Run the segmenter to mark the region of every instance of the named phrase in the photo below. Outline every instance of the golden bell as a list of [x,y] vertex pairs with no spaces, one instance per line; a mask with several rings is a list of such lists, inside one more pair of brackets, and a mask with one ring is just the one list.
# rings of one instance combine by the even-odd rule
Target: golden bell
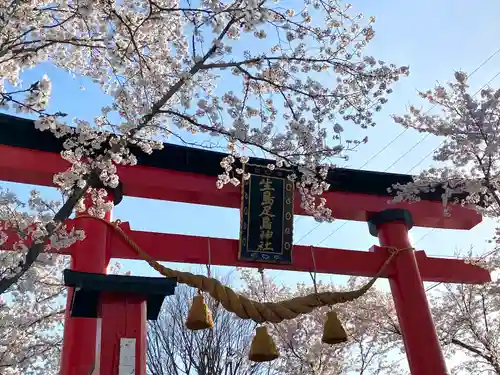
[[256,334],[252,341],[250,350],[249,355],[249,360],[256,362],[264,362],[271,361],[278,358],[279,354],[275,344],[271,336],[268,334],[267,327],[261,326],[256,328]]
[[347,341],[347,336],[346,332],[341,323],[335,311],[331,311],[327,313],[327,318],[325,324],[322,338],[322,342],[330,345],[342,343]]
[[194,330],[199,330],[204,329],[213,328],[214,324],[212,314],[210,310],[204,300],[203,296],[200,294],[193,297],[193,301],[188,314],[187,319],[185,324],[187,329]]

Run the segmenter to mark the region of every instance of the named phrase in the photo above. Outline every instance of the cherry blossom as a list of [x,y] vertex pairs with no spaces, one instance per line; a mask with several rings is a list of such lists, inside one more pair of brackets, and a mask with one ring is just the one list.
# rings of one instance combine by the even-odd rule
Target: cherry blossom
[[[2,316],[24,316],[14,301],[42,299],[54,292],[40,284],[50,268],[54,274],[60,273],[62,262],[44,253],[47,247],[66,247],[86,236],[83,232],[66,229],[64,222],[73,212],[87,209],[90,214],[102,217],[113,207],[106,198],[107,189],[119,185],[118,165],[136,165],[138,152],[152,153],[174,139],[195,147],[222,145],[229,155],[222,159],[217,188],[229,184],[237,185],[248,176],[245,165],[253,153],[259,152],[272,161],[268,168],[294,168],[295,172],[290,178],[296,183],[303,209],[320,221],[333,219],[328,204],[320,195],[329,188],[327,171],[334,161],[348,158],[348,153],[366,143],[368,139],[349,139],[349,127],[374,127],[373,113],[381,110],[392,91],[391,85],[409,73],[408,68],[381,61],[363,52],[375,35],[373,18],[354,13],[350,6],[335,0],[307,0],[281,3],[272,0],[196,1],[187,3],[171,0],[108,1],[104,0],[0,0],[0,108],[36,118],[35,127],[65,141],[61,157],[70,163],[70,167],[54,176],[54,183],[64,195],[60,202],[49,202],[34,192],[28,202],[23,202],[11,192],[0,191],[0,245],[16,251],[0,252],[0,292],[11,299],[1,311]],[[23,82],[23,72],[49,64],[66,73],[68,78],[84,77],[101,89],[111,100],[92,121],[72,117],[64,107],[52,110],[51,93],[65,91],[64,85],[55,85],[50,76],[41,74],[37,82]],[[13,374],[34,372],[41,352],[27,362],[19,361],[34,341],[22,339],[9,370]],[[40,318],[50,310],[36,309],[26,301],[26,314],[32,310]],[[50,318],[41,332],[54,331]],[[6,338],[13,326],[6,324]],[[18,296],[19,287],[29,291]],[[43,265],[50,260],[55,263],[51,267]],[[53,367],[47,367],[42,373],[48,374]]]
[[[334,306],[349,337],[348,342],[340,345],[329,345],[321,343],[325,318],[328,308],[321,308],[292,320],[269,326],[269,331],[279,348],[280,356],[273,364],[278,373],[297,375],[301,374],[308,375],[345,374],[351,373],[362,374],[403,374],[399,359],[402,344],[391,296],[372,288],[367,295],[353,302]],[[262,301],[278,301],[314,293],[314,285],[299,284],[293,287],[281,285],[266,277],[247,270],[241,270],[241,276],[244,283],[243,293],[254,299]],[[341,287],[319,283],[315,284],[317,292],[352,289],[360,285],[360,281],[353,278],[346,285]]]
[[[500,306],[498,279],[493,282],[482,285],[440,285],[432,296],[433,314],[443,347],[448,358],[457,358],[452,369],[454,374],[500,374],[500,343],[497,336],[494,332],[500,328],[500,322],[498,314]],[[498,248],[481,257],[482,262],[492,271],[493,275],[499,271],[499,264]],[[471,260],[477,260],[477,256],[473,256]],[[464,254],[469,258],[472,254]]]
[[[129,146],[137,146],[148,153],[163,146],[160,141],[189,132],[221,137],[231,144],[232,154],[238,159],[244,145],[259,148],[275,160],[301,166],[300,187],[303,208],[320,220],[331,220],[331,212],[318,197],[329,186],[323,175],[315,173],[319,165],[329,165],[332,157],[346,157],[344,153],[367,140],[342,140],[341,133],[349,123],[365,128],[374,125],[372,113],[381,109],[391,91],[390,85],[409,72],[406,67],[397,67],[363,54],[363,50],[374,37],[373,17],[364,22],[363,14],[351,14],[350,6],[331,0],[303,1],[288,9],[273,1],[236,1],[223,4],[212,1],[200,1],[184,9],[172,0],[126,2],[53,2],[33,1],[11,8],[12,22],[6,21],[13,30],[5,36],[2,76],[5,84],[19,86],[21,71],[48,59],[70,73],[90,77],[115,99],[92,124],[78,120],[66,123],[63,112],[52,114],[44,112],[52,88],[46,76],[27,90],[25,100],[14,99],[12,93],[4,92],[2,104],[26,112],[36,112],[41,116],[36,126],[41,130],[49,130],[59,137],[67,137],[63,157],[72,163],[71,169],[56,176],[55,182],[67,192],[91,171],[98,170],[104,185],[113,187],[117,185],[116,164],[136,164],[136,159]],[[227,169],[217,186],[237,182]],[[231,89],[224,92],[218,87],[223,80],[231,80]],[[254,44],[253,50],[244,50],[239,44]],[[26,22],[13,24],[19,18]],[[19,40],[11,35],[23,35]]]
[[[413,183],[403,185],[399,184],[392,188],[397,194],[395,201],[418,201],[419,193],[440,189],[444,208],[449,213],[450,203],[455,202],[475,208],[483,215],[497,223],[500,213],[499,178],[500,144],[499,140],[500,90],[485,86],[476,91],[470,89],[467,73],[455,72],[454,81],[444,85],[438,85],[432,90],[421,92],[420,96],[438,109],[441,113],[433,114],[411,105],[408,115],[394,116],[394,121],[407,128],[441,137],[443,141],[433,154],[434,165],[416,176]],[[492,273],[493,282],[482,285],[440,285],[431,295],[433,314],[446,355],[458,359],[458,364],[452,367],[453,374],[500,374],[500,348],[496,333],[499,326],[498,312],[500,307],[498,297],[499,248],[499,229],[491,240],[492,248],[483,255],[458,254],[469,262],[483,266]]]
[[[394,186],[398,194],[396,200],[418,200],[418,192],[435,189],[441,184],[443,205],[453,202],[458,202],[472,206],[488,217],[498,217],[500,210],[500,198],[498,194],[500,149],[498,122],[500,115],[500,91],[485,86],[475,93],[470,93],[467,75],[458,71],[455,75],[455,81],[450,83],[445,87],[439,85],[432,90],[421,92],[420,96],[440,109],[442,114],[430,114],[411,105],[409,113],[403,116],[394,116],[394,121],[406,127],[445,138],[435,151],[434,160],[440,164],[422,172],[412,184]],[[456,194],[467,193],[466,199],[457,199]]]

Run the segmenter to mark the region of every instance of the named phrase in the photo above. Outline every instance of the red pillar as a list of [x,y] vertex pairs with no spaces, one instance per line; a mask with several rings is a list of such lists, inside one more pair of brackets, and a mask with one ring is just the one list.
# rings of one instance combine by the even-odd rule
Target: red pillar
[[412,246],[408,237],[408,231],[412,226],[411,214],[406,210],[384,210],[369,221],[371,234],[378,235],[381,246],[393,247],[399,249],[407,249],[398,254],[395,259],[395,274],[389,278],[392,293],[402,334],[410,369],[412,375],[444,375],[448,373],[437,335],[423,284],[413,250],[408,250]]
[[[146,375],[146,355],[147,331],[146,298],[138,295],[129,295],[111,294],[107,293],[102,296],[100,315],[102,324],[99,374],[104,375],[132,374],[139,375]],[[132,349],[133,357],[126,358],[126,349],[121,347],[122,339],[132,339],[134,348]],[[123,371],[119,372],[121,366]]]
[[[93,374],[93,369],[98,365],[98,348],[96,345],[98,333],[98,327],[100,323],[97,319],[87,318],[70,318],[70,311],[73,292],[73,288],[68,288],[68,292],[64,328],[63,348],[61,358],[60,375],[86,375]],[[85,231],[86,238],[75,245],[72,254],[71,269],[82,272],[107,273],[107,269],[110,259],[107,249],[108,238],[107,234],[108,230],[107,226],[97,220],[90,218],[82,218],[77,226]],[[108,212],[105,217],[106,220],[111,220],[111,212]],[[108,199],[112,200],[112,194],[108,193]]]

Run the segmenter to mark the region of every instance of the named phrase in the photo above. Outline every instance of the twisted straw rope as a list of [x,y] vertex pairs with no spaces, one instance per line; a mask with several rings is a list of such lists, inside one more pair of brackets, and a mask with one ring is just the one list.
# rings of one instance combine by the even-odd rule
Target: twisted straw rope
[[409,249],[398,249],[390,248],[391,254],[374,277],[370,279],[367,283],[357,290],[342,292],[321,292],[278,302],[267,302],[263,303],[249,299],[242,295],[236,293],[229,287],[224,285],[217,280],[213,278],[167,268],[153,259],[138,246],[120,227],[120,219],[112,223],[94,216],[84,215],[77,218],[93,218],[103,222],[117,231],[124,240],[153,268],[165,277],[176,277],[178,282],[208,293],[213,298],[222,304],[225,309],[235,314],[242,319],[250,319],[257,323],[269,322],[274,323],[279,323],[285,320],[293,319],[300,315],[309,313],[317,308],[352,301],[360,297],[366,293],[383,273],[394,256],[401,251]]

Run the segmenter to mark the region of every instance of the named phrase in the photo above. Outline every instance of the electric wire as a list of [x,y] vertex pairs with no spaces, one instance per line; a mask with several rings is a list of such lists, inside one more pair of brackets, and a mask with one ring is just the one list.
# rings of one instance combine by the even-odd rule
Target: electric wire
[[[399,134],[383,147],[362,165],[357,169],[359,169],[363,168],[365,166],[373,160],[386,149],[391,145],[405,133],[409,129],[407,128],[402,131]],[[478,71],[487,63],[500,52],[500,48],[499,48],[495,51],[477,67],[467,76],[471,77],[472,76]],[[424,114],[426,114],[432,110],[436,105],[434,105]]]
[[[415,144],[409,149],[384,170],[384,172],[388,171],[389,169],[402,159],[429,136],[429,133],[424,136]],[[359,169],[363,168],[365,166],[388,147],[396,140],[405,133],[409,129],[404,129],[401,133],[388,143],[380,150],[362,165]],[[480,70],[483,66],[500,52],[500,48],[499,48],[486,59],[468,75],[470,77]],[[337,228],[332,231],[329,235],[319,242],[316,246],[319,246],[350,222],[347,221],[341,225]],[[444,141],[439,145],[416,164],[406,173],[408,174],[415,168],[419,165],[429,156],[441,146]],[[317,229],[323,223],[319,223],[310,230],[297,241],[298,244],[301,241],[306,237]],[[494,79],[500,75],[500,71],[484,85],[480,89],[475,92],[473,96],[477,95],[482,89],[490,84]],[[434,104],[430,109],[425,112],[425,115],[432,110],[436,105]],[[424,237],[428,235],[426,234]]]

